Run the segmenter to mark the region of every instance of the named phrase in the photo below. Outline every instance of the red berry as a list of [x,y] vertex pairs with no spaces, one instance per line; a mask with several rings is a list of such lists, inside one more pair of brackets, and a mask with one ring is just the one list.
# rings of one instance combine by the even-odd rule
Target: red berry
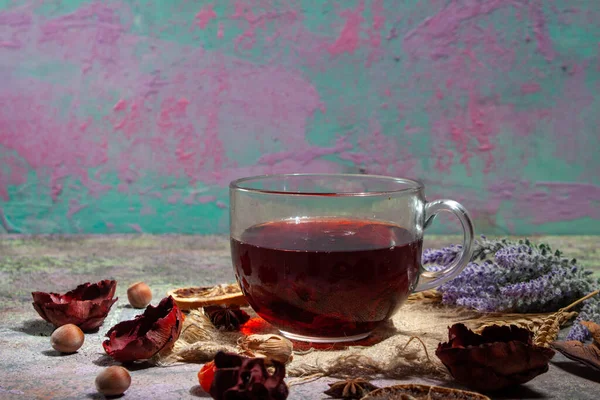
[[210,361],[202,366],[202,367],[198,373],[198,377],[199,383],[203,390],[207,393],[209,393],[210,388],[214,378],[214,374],[216,369],[214,361]]

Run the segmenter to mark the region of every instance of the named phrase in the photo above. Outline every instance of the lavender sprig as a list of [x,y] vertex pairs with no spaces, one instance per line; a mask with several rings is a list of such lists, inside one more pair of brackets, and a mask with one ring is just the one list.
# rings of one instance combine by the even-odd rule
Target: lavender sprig
[[597,297],[593,297],[586,301],[580,311],[572,327],[567,336],[567,340],[577,340],[583,342],[591,337],[587,328],[580,324],[581,321],[591,321],[600,324],[600,299]]
[[[468,307],[484,312],[546,312],[556,310],[567,305],[600,287],[600,281],[592,279],[591,273],[578,266],[575,259],[570,260],[563,257],[560,251],[554,251],[546,244],[536,245],[528,240],[512,241],[506,239],[498,240],[490,240],[483,236],[480,240],[476,241],[471,261],[459,276],[439,287],[444,303]],[[431,270],[439,270],[454,261],[462,251],[462,247],[454,245],[437,250],[424,250],[423,262]],[[589,338],[589,331],[578,322],[582,320],[590,320],[600,323],[600,302],[592,298],[583,303],[583,308],[568,337]]]
[[458,255],[462,250],[462,245],[451,245],[440,250],[436,249],[424,249],[422,257],[422,263],[426,264],[447,265],[454,261]]

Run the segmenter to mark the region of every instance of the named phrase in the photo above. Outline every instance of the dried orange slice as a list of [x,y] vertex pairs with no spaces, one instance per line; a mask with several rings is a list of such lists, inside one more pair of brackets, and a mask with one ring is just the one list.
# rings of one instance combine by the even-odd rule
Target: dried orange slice
[[185,310],[195,309],[212,305],[231,305],[246,306],[248,304],[238,284],[221,284],[211,287],[187,287],[170,290],[167,294],[173,297],[174,300],[180,309]]
[[455,389],[451,389],[437,386],[432,386],[416,384],[401,384],[377,389],[364,396],[361,400],[407,400],[411,399],[418,400],[490,400],[490,398],[481,394],[473,392]]

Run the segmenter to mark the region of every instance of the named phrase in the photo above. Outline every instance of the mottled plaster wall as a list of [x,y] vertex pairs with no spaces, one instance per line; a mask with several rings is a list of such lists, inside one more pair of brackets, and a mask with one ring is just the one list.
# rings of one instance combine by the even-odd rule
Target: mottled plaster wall
[[231,179],[250,174],[309,171],[369,173],[416,177],[426,182],[428,198],[449,197],[463,202],[474,216],[480,233],[600,233],[600,1],[534,0],[321,1],[313,0],[263,1],[164,1],[0,0],[0,232],[47,233],[173,232],[186,233],[226,232],[228,220],[227,184]]

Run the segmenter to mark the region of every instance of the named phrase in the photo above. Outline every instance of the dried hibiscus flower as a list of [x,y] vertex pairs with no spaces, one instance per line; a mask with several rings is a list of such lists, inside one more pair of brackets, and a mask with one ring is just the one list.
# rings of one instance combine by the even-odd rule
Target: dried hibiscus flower
[[449,343],[439,343],[436,354],[457,381],[467,386],[483,391],[492,391],[527,382],[539,375],[548,371],[548,363],[555,353],[552,349],[533,345],[533,333],[526,329],[515,326],[500,326],[494,325],[485,328],[480,335],[473,332],[461,324],[456,324],[449,328]]
[[285,400],[289,392],[284,380],[285,374],[285,366],[277,362],[273,362],[274,370],[273,374],[269,374],[262,358],[249,358],[230,353],[218,352],[214,360],[214,377],[210,389],[210,395],[217,400]]
[[581,321],[581,324],[588,329],[592,336],[593,340],[592,344],[585,344],[579,341],[574,340],[568,341],[556,341],[551,344],[552,347],[568,358],[579,362],[596,369],[600,371],[600,325],[593,322],[585,321]]
[[208,306],[203,308],[204,312],[209,318],[215,327],[225,330],[239,330],[241,326],[251,318],[245,311],[240,309],[239,306],[226,306],[216,305],[214,306]]
[[82,331],[87,332],[95,330],[102,324],[112,306],[119,298],[113,298],[116,288],[116,281],[112,280],[103,280],[96,283],[85,283],[78,286],[74,289],[64,294],[39,292],[32,292],[33,302],[33,306],[40,316],[45,320],[57,327],[67,324],[73,324],[78,326]]
[[164,298],[156,307],[149,305],[142,314],[137,316],[132,320],[120,322],[109,330],[106,335],[109,338],[102,343],[106,353],[118,361],[125,362],[148,359],[164,349],[169,349],[178,338],[181,332],[183,321],[182,314],[171,296]]

